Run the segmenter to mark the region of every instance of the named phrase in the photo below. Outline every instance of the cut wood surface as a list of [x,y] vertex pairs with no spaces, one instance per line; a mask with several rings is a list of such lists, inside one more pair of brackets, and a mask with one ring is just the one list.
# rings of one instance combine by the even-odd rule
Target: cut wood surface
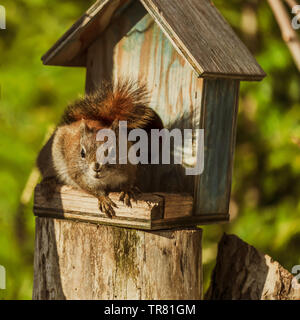
[[201,254],[202,246],[201,239],[202,229],[191,229],[160,231],[141,231],[123,228],[91,224],[82,222],[78,223],[71,221],[46,218],[36,218],[36,234],[34,266],[34,280],[33,299],[89,299],[106,299],[110,300],[137,299],[201,299],[202,291],[202,259]]
[[[285,269],[277,262],[272,259],[269,255],[261,253],[252,246],[246,243],[236,236],[224,234],[219,244],[216,265],[212,277],[210,287],[206,295],[206,299],[211,300],[238,300],[242,299],[257,300],[300,300],[300,285],[296,283],[293,275]],[[294,282],[298,289],[292,287]]]

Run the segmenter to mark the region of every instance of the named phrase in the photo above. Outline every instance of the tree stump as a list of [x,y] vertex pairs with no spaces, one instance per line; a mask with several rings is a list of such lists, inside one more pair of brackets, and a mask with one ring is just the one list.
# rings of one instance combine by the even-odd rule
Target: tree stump
[[260,252],[234,235],[228,235],[224,234],[219,244],[218,250],[217,261],[212,277],[211,284],[204,299],[213,300],[239,300],[243,299],[252,300],[300,300],[300,292],[299,283],[295,289],[293,285],[295,277],[269,256]]
[[202,293],[202,268],[201,245],[202,229],[190,229],[155,231],[148,231],[138,230],[57,219],[36,217],[36,236],[34,266],[34,280],[33,299],[158,299],[201,299]]

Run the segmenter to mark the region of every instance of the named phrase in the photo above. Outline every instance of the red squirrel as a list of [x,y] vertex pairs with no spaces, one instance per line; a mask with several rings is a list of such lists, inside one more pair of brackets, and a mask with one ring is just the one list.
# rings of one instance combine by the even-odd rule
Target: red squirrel
[[101,88],[94,93],[76,101],[67,107],[59,124],[53,134],[40,152],[37,161],[37,165],[43,177],[44,194],[48,199],[53,196],[56,184],[65,184],[84,191],[98,198],[99,209],[109,217],[114,217],[116,204],[109,197],[109,192],[115,191],[120,192],[120,198],[127,206],[131,206],[131,200],[135,199],[137,174],[138,174],[137,166],[130,163],[124,164],[101,164],[97,163],[96,154],[97,148],[104,142],[96,141],[96,134],[100,129],[109,128],[116,132],[117,148],[118,150],[118,139],[119,121],[127,121],[128,131],[138,128],[146,130],[149,134],[151,129],[163,129],[163,123],[155,111],[148,106],[147,100],[148,94],[145,86],[129,80],[120,80],[115,84],[109,83],[103,84]]

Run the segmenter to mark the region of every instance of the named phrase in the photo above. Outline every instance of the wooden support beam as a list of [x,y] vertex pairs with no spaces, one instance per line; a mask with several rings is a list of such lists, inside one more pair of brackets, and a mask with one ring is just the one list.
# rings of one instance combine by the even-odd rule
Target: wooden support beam
[[36,236],[34,266],[34,280],[33,299],[45,299],[49,300],[60,299],[107,299],[111,300],[138,299],[146,300],[159,299],[202,299],[202,259],[201,255],[202,245],[202,229],[193,229],[150,231],[137,230],[56,219],[46,218],[36,218]]

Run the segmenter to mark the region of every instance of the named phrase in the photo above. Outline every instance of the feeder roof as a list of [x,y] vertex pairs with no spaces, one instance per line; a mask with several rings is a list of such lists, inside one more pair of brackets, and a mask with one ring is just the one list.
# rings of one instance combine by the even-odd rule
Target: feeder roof
[[106,28],[111,22],[123,12],[125,8],[134,1],[140,1],[171,42],[176,49],[190,64],[200,77],[219,77],[234,78],[242,80],[261,80],[266,75],[255,59],[210,0],[205,0],[97,0],[84,14],[50,49],[42,58],[44,64],[49,65],[74,66],[86,66],[86,50],[89,46]]

